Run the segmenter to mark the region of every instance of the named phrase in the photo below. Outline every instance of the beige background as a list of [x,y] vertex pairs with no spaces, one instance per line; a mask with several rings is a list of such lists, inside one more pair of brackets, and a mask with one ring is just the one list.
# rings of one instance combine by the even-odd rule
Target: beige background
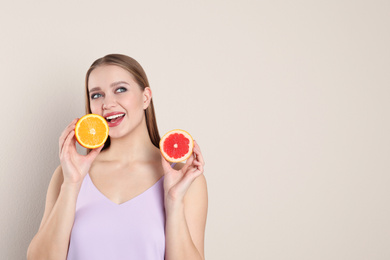
[[0,245],[1,259],[24,259],[28,244],[37,230],[43,213],[46,189],[53,171],[59,163],[57,152],[58,137],[67,123],[84,113],[83,75],[93,60],[109,53],[124,53],[137,59],[144,67],[150,80],[161,134],[176,127],[188,130],[200,144],[205,157],[210,200],[206,236],[206,259],[322,259],[379,259],[390,259],[390,168],[389,164],[390,144],[389,100],[390,96],[390,2],[377,0],[285,1],[209,0],[205,1],[80,1],[57,2],[53,1],[28,1],[3,4],[0,9],[1,39],[0,43],[1,107],[2,113],[0,171],[1,238]]

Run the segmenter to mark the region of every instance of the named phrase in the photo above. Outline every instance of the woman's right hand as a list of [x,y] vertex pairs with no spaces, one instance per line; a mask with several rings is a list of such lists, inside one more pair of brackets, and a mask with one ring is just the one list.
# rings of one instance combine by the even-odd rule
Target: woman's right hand
[[62,169],[64,177],[64,183],[77,184],[81,183],[88,172],[90,168],[92,163],[103,147],[102,146],[93,150],[87,155],[81,155],[77,152],[76,147],[75,128],[78,118],[77,118],[72,121],[62,133],[59,140],[59,155]]

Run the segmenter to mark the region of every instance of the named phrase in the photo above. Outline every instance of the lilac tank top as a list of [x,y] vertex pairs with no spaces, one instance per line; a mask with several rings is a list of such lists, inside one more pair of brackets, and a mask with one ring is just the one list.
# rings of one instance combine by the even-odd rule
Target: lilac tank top
[[160,178],[154,185],[139,195],[126,202],[119,205],[111,201],[97,189],[90,178],[88,173],[83,181],[77,200],[74,224],[71,233],[67,260],[106,260],[110,259],[121,260],[129,260],[133,259],[140,260],[163,260],[165,253],[165,222],[164,199],[163,181],[164,177]]

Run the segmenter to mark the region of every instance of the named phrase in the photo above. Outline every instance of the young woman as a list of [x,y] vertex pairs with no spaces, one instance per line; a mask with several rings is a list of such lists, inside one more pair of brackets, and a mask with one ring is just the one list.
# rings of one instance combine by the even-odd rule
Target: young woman
[[86,155],[77,154],[74,130],[77,119],[73,120],[63,132],[59,140],[59,153],[61,164],[55,171],[48,189],[45,210],[41,224],[28,249],[27,256],[28,260],[59,260],[63,259],[74,260],[120,260],[124,259],[151,260],[179,260],[204,259],[204,237],[208,202],[206,182],[203,173],[204,161],[199,147],[195,140],[193,154],[186,162],[172,166],[162,157],[158,147],[160,138],[155,119],[151,90],[145,72],[136,60],[124,55],[112,54],[96,60],[91,66],[86,75],[86,113],[94,113],[105,117],[109,125],[109,139],[104,146],[91,151]]

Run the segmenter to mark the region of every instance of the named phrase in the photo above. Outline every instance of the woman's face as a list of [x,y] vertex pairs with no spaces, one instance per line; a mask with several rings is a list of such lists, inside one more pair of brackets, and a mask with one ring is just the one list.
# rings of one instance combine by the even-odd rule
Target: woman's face
[[139,127],[144,119],[144,111],[150,103],[151,96],[151,92],[149,88],[142,90],[129,72],[118,66],[112,65],[103,65],[94,69],[90,74],[88,82],[89,97],[91,112],[105,117],[110,128],[110,138],[119,138],[125,136]]

